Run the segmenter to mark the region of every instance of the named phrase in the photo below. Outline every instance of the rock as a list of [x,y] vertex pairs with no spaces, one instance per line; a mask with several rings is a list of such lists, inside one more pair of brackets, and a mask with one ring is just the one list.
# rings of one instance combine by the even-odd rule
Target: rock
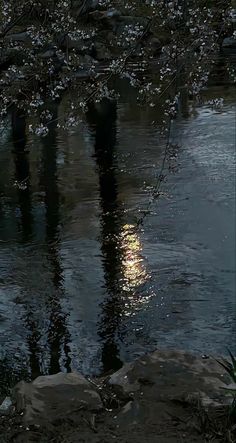
[[109,19],[110,18],[119,17],[121,16],[121,12],[116,9],[112,9],[105,11],[104,16],[104,17]]
[[[38,441],[51,441],[52,436],[55,441],[81,441],[95,443],[115,440],[121,442],[151,442],[174,443],[178,441],[180,436],[184,437],[183,441],[199,443],[206,440],[205,430],[208,434],[209,427],[202,429],[206,417],[210,424],[219,420],[219,412],[216,406],[229,405],[232,401],[232,394],[230,390],[234,390],[236,385],[228,385],[229,393],[224,390],[224,381],[227,381],[224,370],[214,359],[204,355],[195,355],[182,351],[166,350],[159,350],[142,357],[132,363],[126,364],[118,371],[109,377],[102,377],[99,382],[98,390],[82,376],[78,374],[64,374],[60,373],[52,376],[39,377],[32,383],[21,382],[16,386],[15,391],[17,410],[23,412],[19,442]],[[102,410],[102,403],[98,391],[103,396],[106,407],[98,420],[96,415]],[[201,408],[200,400],[207,409]]]
[[78,373],[58,373],[58,374],[47,376],[41,376],[37,378],[31,383],[22,382],[18,383],[14,389],[14,395],[16,402],[16,408],[18,412],[23,412],[23,421],[27,426],[32,424],[39,425],[52,423],[58,419],[75,418],[80,410],[91,411],[89,412],[100,411],[103,407],[102,400],[97,392],[94,388],[83,376]]
[[5,40],[8,41],[13,41],[30,42],[31,40],[31,39],[27,32],[19,32],[21,33],[16,33],[5,36]]
[[12,401],[10,397],[6,397],[0,405],[0,415],[7,415],[11,412],[12,408]]
[[223,49],[227,49],[236,50],[236,38],[232,37],[228,37],[224,39],[222,43],[222,47]]
[[134,367],[137,362],[133,363],[130,363],[126,364],[119,370],[110,376],[109,380],[109,384],[118,391],[118,393],[122,395],[123,397],[127,397],[134,392],[139,390],[140,386],[140,385],[137,380],[133,379],[132,374],[134,370]]
[[105,11],[97,10],[90,12],[89,16],[90,20],[94,21],[96,26],[99,25],[99,36],[102,33],[111,31],[117,34],[117,31],[120,25],[120,20],[122,17],[121,13],[117,10],[113,9]]
[[230,12],[230,19],[233,24],[235,24],[236,22],[236,4],[234,1],[234,5],[233,8]]
[[48,59],[54,57],[55,53],[55,50],[51,49],[50,49],[46,50],[46,51],[39,54],[39,57],[42,59]]
[[123,406],[121,410],[118,412],[117,417],[117,421],[119,428],[120,426],[124,427],[123,426],[127,427],[127,425],[132,426],[132,425],[136,426],[140,420],[140,417],[142,413],[139,401],[135,401],[130,401]]
[[132,392],[134,397],[145,389],[156,402],[178,401],[185,402],[192,402],[201,399],[202,405],[207,406],[228,405],[231,399],[225,395],[223,389],[227,379],[220,365],[212,358],[205,359],[182,351],[157,351],[139,359],[133,363],[126,364],[118,371],[109,378],[109,383],[118,393],[124,397],[130,396]]
[[93,76],[89,70],[85,69],[78,69],[75,74],[75,78],[83,80],[83,79],[87,79]]
[[59,36],[57,37],[57,41],[60,47],[64,50],[74,50],[78,53],[83,54],[89,53],[92,44],[91,39],[84,39],[77,36],[70,35],[70,36],[64,35],[66,36]]
[[[127,441],[153,441],[173,443],[179,441],[179,435],[185,436],[184,441],[199,443],[206,440],[201,436],[199,440],[199,431],[201,434],[201,421],[206,409],[208,417],[217,416],[218,406],[229,405],[232,401],[232,396],[227,396],[223,389],[224,385],[223,368],[212,358],[205,358],[182,351],[160,350],[142,357],[132,363],[127,364],[109,378],[109,383],[120,399],[119,392],[132,400],[123,406],[121,410],[112,415],[111,426],[115,421],[117,436],[117,441],[125,441],[124,429],[128,437]],[[141,437],[144,428],[145,432]],[[199,419],[201,410],[202,415]]]
[[121,17],[121,12],[116,9],[112,8],[114,9],[110,9],[103,11],[96,10],[96,11],[90,13],[90,17],[96,20],[108,20],[108,21],[115,18],[116,19],[120,17]]

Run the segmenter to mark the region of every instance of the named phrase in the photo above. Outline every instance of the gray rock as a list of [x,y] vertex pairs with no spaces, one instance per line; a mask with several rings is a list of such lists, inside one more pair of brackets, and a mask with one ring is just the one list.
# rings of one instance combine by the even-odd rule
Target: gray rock
[[18,33],[7,35],[5,38],[6,41],[13,41],[30,42],[31,40],[31,39],[27,32],[20,32],[22,33]]
[[0,405],[0,415],[7,415],[11,412],[12,408],[12,401],[10,397],[6,397]]
[[129,396],[133,393],[134,397],[145,389],[148,393],[149,398],[155,398],[156,402],[176,401],[181,401],[192,402],[200,399],[204,406],[228,405],[231,400],[224,392],[223,388],[228,380],[220,365],[212,358],[204,359],[198,356],[181,351],[156,351],[153,353],[145,356],[132,363],[127,364],[109,378],[109,383],[117,392],[125,397]]
[[[235,24],[236,22],[236,10],[235,8],[231,10],[230,15],[230,19],[233,24]],[[235,5],[236,7],[236,4]]]
[[236,38],[232,37],[228,37],[224,39],[222,43],[222,48],[236,50]]
[[132,363],[125,364],[120,370],[119,370],[110,376],[109,380],[109,384],[125,397],[125,396],[129,396],[132,393],[139,390],[140,388],[140,384],[139,384],[137,379],[133,379],[132,374],[135,369],[135,365],[138,363],[136,362]]
[[89,52],[91,47],[92,43],[90,39],[85,39],[75,36],[76,37],[68,36],[63,36],[62,38],[58,37],[57,40],[58,43],[61,48],[70,50],[72,49],[81,54],[85,54]]
[[83,79],[87,79],[91,77],[92,76],[90,71],[84,68],[85,69],[78,69],[75,74],[75,78],[83,80]]
[[121,17],[121,12],[116,9],[112,8],[114,9],[110,9],[103,11],[96,10],[96,11],[90,13],[90,17],[94,18],[96,20],[108,20],[108,21],[115,18],[116,19]]
[[39,54],[39,57],[42,59],[48,59],[54,56],[55,54],[55,50],[51,49],[48,49],[50,50],[46,50],[45,52]]
[[91,384],[81,375],[77,373],[72,373],[68,374],[62,373],[48,376],[41,376],[37,378],[31,383],[22,382],[18,383],[14,389],[14,395],[16,403],[16,408],[18,412],[23,412],[23,420],[26,425],[35,424],[39,425],[51,423],[58,419],[68,417],[74,419],[80,410],[93,411],[100,411],[103,407],[102,400],[97,392]]

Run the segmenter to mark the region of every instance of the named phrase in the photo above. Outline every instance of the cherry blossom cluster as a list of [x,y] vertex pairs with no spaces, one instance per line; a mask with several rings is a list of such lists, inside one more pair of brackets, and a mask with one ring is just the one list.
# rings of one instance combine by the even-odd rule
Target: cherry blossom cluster
[[206,7],[207,2],[200,0],[185,1],[177,0],[101,0],[76,1],[66,0],[21,0],[20,5],[14,0],[2,0],[0,6],[0,38],[2,63],[0,69],[0,120],[4,119],[13,106],[25,111],[28,121],[29,130],[39,135],[46,135],[50,129],[50,123],[53,119],[48,107],[48,101],[58,101],[67,96],[66,116],[63,121],[62,127],[70,127],[75,125],[86,111],[89,100],[100,101],[106,98],[117,99],[117,93],[114,89],[114,81],[116,77],[126,78],[137,90],[137,98],[140,103],[145,103],[152,107],[161,107],[163,111],[163,121],[174,117],[177,111],[179,93],[185,87],[191,96],[197,96],[206,84],[221,31],[215,27],[216,18],[225,27],[233,16],[227,0],[218,7]]

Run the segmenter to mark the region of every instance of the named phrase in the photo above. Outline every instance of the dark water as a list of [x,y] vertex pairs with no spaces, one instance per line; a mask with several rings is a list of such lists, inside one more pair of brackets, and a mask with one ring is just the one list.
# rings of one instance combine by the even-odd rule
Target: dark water
[[[224,353],[227,346],[234,350],[236,301],[235,296],[235,115],[236,97],[235,86],[214,79],[204,94],[205,104],[196,106],[183,100],[179,116],[172,125],[171,134],[172,141],[179,144],[177,164],[173,171],[165,170],[167,178],[161,189],[162,195],[149,206],[152,192],[155,188],[163,157],[165,140],[161,137],[155,123],[157,116],[155,109],[137,107],[135,94],[125,83],[121,85],[121,98],[117,106],[104,104],[99,109],[90,111],[86,123],[69,133],[61,132],[55,126],[46,138],[19,137],[24,131],[24,120],[19,134],[12,134],[10,124],[2,135],[0,153],[0,352],[1,388],[14,384],[16,380],[73,368],[92,374],[120,367],[122,363],[150,350],[160,347],[182,348],[202,353]],[[221,97],[225,99],[222,109],[214,110],[206,101]],[[142,225],[136,225],[146,208],[150,209]],[[59,117],[62,110],[60,105],[55,111]]]

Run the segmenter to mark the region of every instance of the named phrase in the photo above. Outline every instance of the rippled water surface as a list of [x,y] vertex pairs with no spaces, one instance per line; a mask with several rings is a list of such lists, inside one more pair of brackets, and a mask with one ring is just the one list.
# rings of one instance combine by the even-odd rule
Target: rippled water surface
[[[235,112],[236,98],[235,87],[222,83],[210,86],[204,94],[204,104],[195,107],[190,103],[182,103],[182,111],[172,125],[171,136],[173,143],[179,145],[177,161],[172,169],[167,161],[165,172],[166,178],[161,189],[161,196],[149,204],[163,159],[165,141],[160,137],[156,124],[156,110],[137,107],[135,93],[124,84],[121,85],[121,98],[118,105],[104,105],[90,112],[85,124],[70,133],[59,132],[56,127],[43,139],[30,137],[13,142],[10,127],[2,134],[0,152],[0,364],[2,386],[12,384],[19,379],[76,368],[90,375],[119,367],[122,363],[150,350],[160,347],[182,348],[203,353],[224,353],[227,346],[232,349],[234,345],[236,303],[235,298]],[[224,97],[223,109],[214,110],[207,101],[218,97]],[[137,223],[145,213],[143,224]]]

